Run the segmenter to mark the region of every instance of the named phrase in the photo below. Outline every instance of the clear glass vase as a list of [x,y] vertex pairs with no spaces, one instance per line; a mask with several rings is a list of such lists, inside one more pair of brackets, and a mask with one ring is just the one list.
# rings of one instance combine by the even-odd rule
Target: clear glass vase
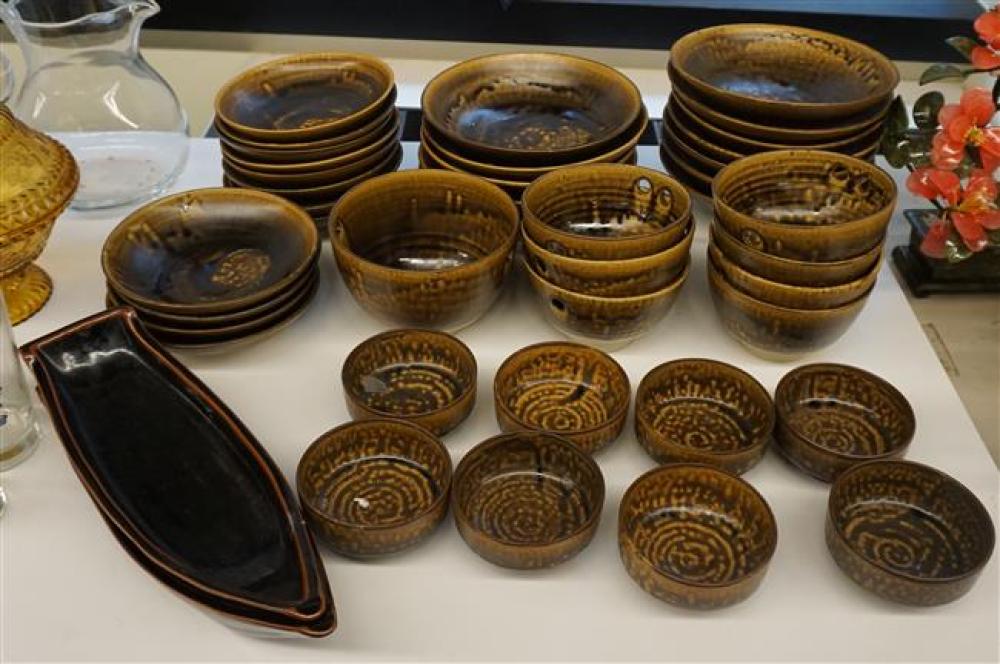
[[160,194],[171,185],[185,165],[188,149],[187,118],[174,92],[159,74],[144,60],[139,50],[139,32],[144,21],[160,11],[155,0],[0,0],[0,16],[14,35],[25,57],[26,76],[11,106],[17,117],[32,127],[56,138],[71,150],[81,169],[81,182],[72,206],[80,209],[99,208],[137,202]]

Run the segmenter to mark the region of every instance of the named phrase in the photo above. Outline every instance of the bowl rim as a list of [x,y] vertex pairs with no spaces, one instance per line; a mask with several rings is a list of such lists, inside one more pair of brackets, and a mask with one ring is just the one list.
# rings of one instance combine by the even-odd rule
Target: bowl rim
[[[690,273],[692,261],[689,256],[682,269],[674,279],[660,289],[646,294],[630,296],[616,297],[596,296],[569,290],[554,284],[537,273],[532,266],[522,259],[522,263],[529,273],[529,280],[538,280],[547,288],[565,298],[566,296],[577,301],[587,301],[595,303],[616,304],[621,304],[625,302],[636,303],[644,303],[648,301],[656,301],[677,291],[685,282]],[[537,292],[537,286],[531,285]]]
[[[902,392],[882,377],[853,365],[831,362],[816,362],[801,365],[784,374],[775,388],[774,403],[778,424],[788,429],[799,440],[812,449],[838,459],[855,460],[877,460],[888,459],[905,452],[911,443],[915,434],[916,418],[912,405]],[[861,376],[877,387],[879,392],[902,405],[906,426],[902,441],[887,451],[879,454],[853,454],[840,452],[818,444],[810,437],[789,422],[788,417],[793,409],[785,406],[779,397],[783,395],[790,389],[789,384],[801,374],[822,369],[836,369],[855,376]]]
[[[625,369],[611,355],[597,348],[580,343],[569,341],[546,341],[532,344],[518,349],[505,358],[494,374],[493,386],[494,406],[519,424],[534,432],[545,432],[552,433],[571,442],[570,436],[582,436],[600,431],[614,424],[627,415],[632,399],[631,383]],[[617,374],[623,382],[625,398],[622,404],[612,413],[606,416],[601,423],[587,428],[561,432],[545,430],[528,424],[508,407],[501,397],[507,393],[500,386],[501,373],[514,366],[515,362],[525,359],[523,355],[547,348],[577,351],[584,350],[596,353],[600,361]]]
[[[553,432],[533,430],[498,434],[475,444],[461,459],[455,469],[453,476],[451,496],[451,507],[456,519],[480,536],[506,548],[517,549],[550,548],[572,539],[595,528],[602,514],[606,497],[606,481],[602,470],[594,458],[568,439]],[[563,447],[581,460],[597,478],[596,493],[591,511],[586,520],[570,533],[542,543],[519,542],[507,542],[494,537],[474,526],[470,517],[459,503],[457,488],[467,467],[466,463],[474,453],[482,455],[505,443],[521,438],[546,438]]]
[[773,255],[755,248],[741,241],[726,230],[714,217],[710,227],[710,242],[714,241],[715,235],[725,234],[729,240],[759,259],[775,262],[779,266],[789,268],[802,268],[809,269],[813,267],[818,269],[827,268],[837,268],[846,267],[852,263],[861,259],[871,259],[874,253],[876,263],[881,264],[884,253],[884,246],[882,242],[877,243],[870,249],[865,252],[849,258],[832,261],[804,261]]
[[[296,493],[303,508],[323,521],[351,530],[366,532],[383,532],[395,530],[413,523],[434,512],[442,502],[448,500],[454,477],[454,468],[450,453],[438,437],[423,427],[408,421],[394,418],[372,418],[363,420],[352,420],[337,426],[319,435],[306,449],[299,458],[295,473]],[[442,489],[426,508],[409,519],[391,524],[358,524],[331,516],[313,505],[301,490],[307,458],[327,440],[336,441],[354,429],[389,425],[407,430],[424,444],[428,445],[445,460],[445,480],[442,484]],[[358,457],[362,459],[371,457]]]
[[[751,483],[739,476],[711,464],[691,462],[681,462],[660,465],[647,471],[634,480],[626,489],[619,503],[618,534],[619,543],[626,543],[635,555],[651,568],[654,573],[676,583],[686,586],[700,588],[726,588],[741,584],[767,568],[771,561],[776,550],[779,536],[777,522],[771,506],[766,499]],[[730,481],[736,481],[738,486],[749,491],[763,506],[763,512],[773,535],[764,557],[753,569],[734,579],[719,583],[708,583],[692,580],[663,571],[645,556],[635,544],[632,537],[622,534],[628,530],[624,527],[623,511],[634,490],[643,482],[656,475],[692,470],[705,470],[721,475]]]
[[[379,418],[396,419],[406,421],[415,421],[451,410],[470,395],[476,392],[478,372],[478,366],[475,356],[467,345],[455,336],[444,331],[409,327],[392,329],[370,336],[355,346],[343,361],[341,371],[341,380],[345,395],[352,403],[366,412]],[[376,409],[363,402],[351,387],[350,372],[358,361],[359,354],[388,339],[410,336],[414,334],[428,335],[435,338],[435,345],[447,344],[453,346],[462,363],[467,364],[471,371],[471,380],[463,383],[460,393],[443,405],[420,413],[406,414],[392,413]]]
[[[874,458],[851,466],[843,471],[833,480],[827,503],[827,519],[838,540],[851,555],[884,573],[914,583],[930,585],[948,584],[972,577],[980,573],[992,557],[996,542],[996,530],[993,524],[992,518],[980,499],[964,484],[950,475],[932,466],[918,462],[896,458],[880,459]],[[943,578],[920,576],[885,566],[862,555],[847,539],[838,524],[838,520],[834,514],[834,501],[842,483],[854,473],[875,465],[909,466],[924,472],[939,476],[945,483],[949,483],[966,499],[973,510],[977,512],[977,519],[987,526],[988,538],[985,556],[981,557],[972,568],[958,575]]]
[[521,238],[525,245],[527,259],[536,252],[554,264],[560,265],[565,268],[586,269],[590,266],[595,266],[607,267],[616,272],[656,268],[661,266],[665,259],[689,252],[696,232],[695,223],[693,217],[689,220],[689,229],[678,242],[652,254],[630,258],[618,259],[586,258],[567,256],[553,252],[542,246],[530,236],[526,226],[521,227]]

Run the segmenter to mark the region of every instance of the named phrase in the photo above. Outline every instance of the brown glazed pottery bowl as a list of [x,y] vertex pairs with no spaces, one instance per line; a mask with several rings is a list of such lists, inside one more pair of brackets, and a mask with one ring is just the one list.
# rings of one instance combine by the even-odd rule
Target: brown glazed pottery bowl
[[897,389],[881,378],[858,368],[836,364],[811,364],[802,366],[786,374],[779,383],[775,393],[775,405],[778,419],[775,437],[778,450],[794,465],[814,477],[829,482],[849,467],[865,461],[903,456],[914,435],[915,417],[909,402]]
[[589,544],[596,532],[604,502],[605,486],[601,470],[591,457],[570,442],[554,434],[542,432],[521,432],[500,435],[482,442],[466,454],[456,469],[452,497],[452,507],[457,528],[469,547],[486,560],[500,566],[518,569],[535,569],[552,567],[573,557]]
[[551,165],[584,159],[599,153],[626,133],[640,115],[643,107],[639,90],[628,78],[609,66],[574,56],[550,53],[512,53],[484,56],[464,61],[441,72],[424,89],[421,101],[424,119],[435,131],[468,155],[499,164],[523,166],[544,164]]
[[428,330],[404,329],[387,331],[369,338],[353,349],[342,365],[342,381],[349,411],[354,419],[381,417],[405,420],[422,426],[437,435],[443,435],[458,426],[471,413],[476,397],[477,363],[470,349],[458,339],[446,333]]
[[747,482],[718,468],[700,464],[678,463],[650,470],[632,483],[621,500],[618,519],[618,539],[621,558],[628,573],[643,590],[666,602],[686,608],[703,609],[721,608],[743,601],[755,591],[762,581],[777,544],[777,526],[772,511],[763,497]]
[[425,429],[409,422],[385,419],[373,419],[349,423],[328,431],[311,444],[300,459],[296,474],[297,489],[308,522],[313,530],[337,552],[346,556],[362,558],[394,553],[410,547],[427,537],[446,516],[452,477],[452,466],[449,453],[440,441]]
[[707,359],[681,359],[662,364],[650,371],[643,379],[636,394],[635,427],[639,442],[651,457],[661,464],[681,462],[705,463],[738,475],[744,473],[758,463],[765,453],[775,422],[774,406],[766,389],[749,374],[731,365]]
[[626,164],[593,164],[559,169],[537,179],[524,192],[522,203],[526,233],[540,246],[551,252],[572,257],[602,260],[616,260],[639,257],[659,252],[677,243],[685,234],[691,214],[691,199],[685,188],[677,181],[661,172]]
[[296,282],[314,266],[319,252],[320,240],[315,224],[304,210],[282,198],[262,192],[227,188],[186,191],[156,200],[131,213],[107,236],[102,253],[102,266],[109,285],[122,296],[148,309],[183,315],[218,314],[243,309],[272,299]]
[[899,80],[898,70],[884,55],[862,44],[833,34],[798,27],[766,24],[731,24],[711,27],[690,33],[675,42],[671,48],[671,74],[709,103],[736,114],[770,120],[797,119],[830,121],[860,113],[888,102]]
[[709,258],[731,284],[748,295],[762,301],[779,306],[804,309],[821,309],[832,308],[846,305],[861,297],[872,289],[878,276],[880,266],[877,262],[868,273],[859,279],[837,285],[817,287],[790,285],[760,277],[742,268],[728,259],[718,247],[710,242],[708,248]]
[[623,297],[647,294],[661,289],[675,279],[687,264],[694,235],[694,220],[688,222],[687,232],[677,243],[663,251],[638,258],[617,260],[592,260],[568,257],[548,251],[535,243],[522,227],[522,237],[526,258],[530,266],[541,276],[555,285],[570,291],[603,297]]
[[773,305],[751,297],[734,286],[709,259],[707,263],[708,279],[713,302],[723,326],[732,337],[753,353],[765,359],[786,361],[829,346],[844,334],[864,307],[870,292],[843,306],[824,309],[797,309]]
[[528,276],[544,315],[551,325],[569,338],[608,351],[620,349],[644,335],[664,317],[673,306],[687,278],[690,267],[689,261],[681,273],[663,288],[648,294],[625,297],[597,297],[561,288],[547,281],[526,264]]
[[679,155],[677,151],[664,141],[660,143],[660,156],[661,162],[669,174],[674,177],[686,187],[690,189],[692,193],[699,194],[707,198],[711,198],[712,194],[711,188],[714,174],[705,173]]
[[334,136],[361,126],[384,110],[384,103],[394,92],[394,74],[383,61],[370,56],[347,53],[313,53],[296,55],[267,62],[245,71],[227,83],[219,92],[215,100],[216,116],[229,133],[261,141],[276,142],[300,142]]
[[859,159],[831,152],[806,150],[768,152],[750,156],[729,165],[715,177],[712,187],[715,211],[719,224],[746,244],[772,255],[807,261],[830,261],[846,259],[865,252],[882,242],[895,205],[897,193],[893,179],[878,167]]
[[908,605],[931,606],[952,602],[967,593],[992,555],[995,544],[995,530],[989,513],[972,492],[955,479],[931,467],[901,460],[878,460],[857,465],[843,472],[835,481],[830,492],[825,532],[828,547],[836,563],[854,582],[886,599]]
[[378,176],[358,185],[341,197],[330,214],[329,231],[337,264],[347,286],[360,305],[374,315],[406,326],[455,330],[474,322],[492,306],[508,274],[518,235],[518,211],[510,197],[500,189],[474,176],[439,170],[409,170]]
[[556,433],[591,455],[618,439],[625,424],[631,393],[628,377],[620,365],[608,355],[591,347],[569,342],[547,342],[529,346],[518,351],[506,359],[497,371],[494,381],[494,401],[497,421],[504,432],[531,431],[545,431]]

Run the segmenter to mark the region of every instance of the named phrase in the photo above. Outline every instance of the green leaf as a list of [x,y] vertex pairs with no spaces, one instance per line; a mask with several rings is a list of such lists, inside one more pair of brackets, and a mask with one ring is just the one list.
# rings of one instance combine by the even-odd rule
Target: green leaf
[[897,96],[893,101],[888,112],[885,127],[885,134],[892,135],[899,135],[904,134],[909,127],[909,121],[906,106],[901,96]]
[[909,162],[914,168],[918,168],[930,165],[931,161],[932,142],[933,134],[920,131],[915,131],[908,134],[908,142]]
[[938,114],[945,102],[944,95],[938,91],[933,91],[925,94],[918,98],[914,104],[913,117],[916,126],[921,129],[936,129],[938,126]]
[[910,160],[909,143],[908,139],[893,139],[888,137],[880,146],[880,151],[892,167],[899,169],[904,168]]
[[923,85],[940,80],[955,78],[964,78],[967,72],[973,72],[971,68],[964,70],[954,65],[944,64],[934,64],[924,71],[919,80],[919,84]]
[[953,227],[945,244],[946,259],[952,263],[957,263],[965,260],[970,257],[972,253],[965,244],[960,235]]
[[971,54],[973,49],[979,45],[979,43],[969,37],[963,36],[953,36],[945,40],[951,47],[966,58],[966,60],[971,61]]

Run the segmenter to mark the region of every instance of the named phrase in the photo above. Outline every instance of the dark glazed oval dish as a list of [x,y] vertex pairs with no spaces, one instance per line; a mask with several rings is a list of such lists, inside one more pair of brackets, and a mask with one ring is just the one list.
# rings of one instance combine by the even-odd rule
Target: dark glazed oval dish
[[990,515],[980,501],[961,483],[936,469],[920,464],[898,460],[878,460],[854,466],[841,474],[831,487],[826,526],[826,541],[833,558],[845,573],[860,585],[884,598],[909,605],[930,606],[954,601],[969,591],[991,556],[995,545],[995,531]]
[[207,607],[253,626],[314,636],[328,635],[335,627],[334,607],[323,567],[291,490],[267,453],[223,403],[147,335],[132,310],[121,308],[100,313],[26,345],[22,352],[38,379],[40,392],[76,472],[112,531],[136,562],[179,593]]

